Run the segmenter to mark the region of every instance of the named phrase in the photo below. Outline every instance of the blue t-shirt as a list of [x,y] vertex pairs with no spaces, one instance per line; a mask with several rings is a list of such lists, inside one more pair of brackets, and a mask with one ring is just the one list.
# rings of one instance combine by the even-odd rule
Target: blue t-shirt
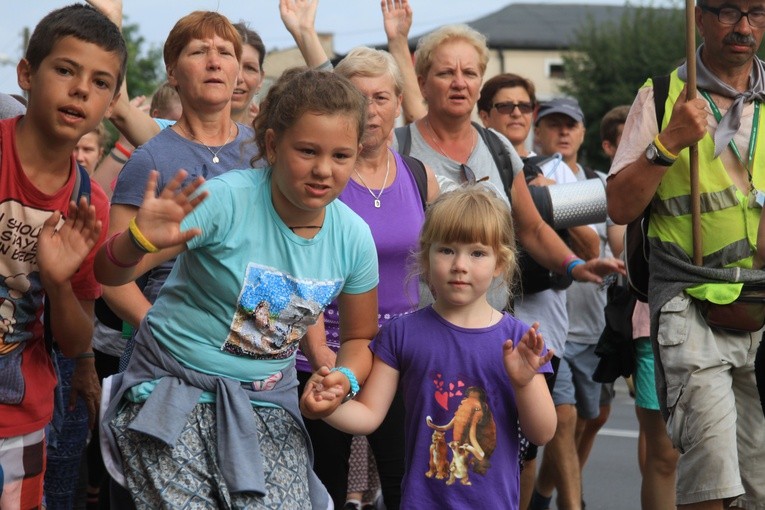
[[378,268],[374,243],[368,226],[344,204],[336,200],[327,205],[323,227],[313,239],[304,239],[291,232],[273,209],[271,194],[271,170],[233,170],[203,185],[210,195],[183,222],[182,229],[199,226],[203,233],[188,242],[188,250],[180,255],[147,318],[155,339],[184,365],[204,373],[224,376],[246,382],[263,381],[294,364],[294,356],[299,340],[331,301],[341,292],[352,294],[365,293],[378,284]]
[[[487,328],[465,329],[449,323],[428,306],[410,314],[398,317],[383,326],[370,347],[377,356],[400,373],[399,387],[405,404],[406,470],[402,484],[401,508],[442,508],[461,509],[492,508],[517,509],[519,498],[519,441],[518,414],[513,390],[503,363],[502,346],[508,338],[517,343],[529,327],[506,312],[498,323]],[[549,362],[539,372],[552,372]],[[474,432],[476,441],[470,438]]]

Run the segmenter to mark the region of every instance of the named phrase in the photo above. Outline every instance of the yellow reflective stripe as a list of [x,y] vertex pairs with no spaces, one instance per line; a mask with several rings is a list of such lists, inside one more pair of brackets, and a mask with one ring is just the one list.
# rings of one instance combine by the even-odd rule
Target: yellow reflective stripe
[[[734,185],[726,189],[719,191],[707,193],[702,193],[700,196],[702,213],[714,212],[733,207],[738,207],[740,203],[737,193],[737,187]],[[668,216],[678,216],[691,214],[691,199],[690,195],[683,195],[661,200],[655,199],[652,204],[652,213]]]

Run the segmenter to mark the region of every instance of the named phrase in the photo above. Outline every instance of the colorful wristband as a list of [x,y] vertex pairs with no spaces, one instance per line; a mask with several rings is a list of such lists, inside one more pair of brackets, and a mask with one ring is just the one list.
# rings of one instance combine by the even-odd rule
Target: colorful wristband
[[569,263],[566,268],[566,273],[568,277],[573,279],[573,269],[577,266],[581,265],[585,263],[582,259],[577,258],[569,262]]
[[146,238],[140,230],[137,225],[135,216],[130,220],[129,227],[129,232],[132,240],[138,249],[147,253],[155,253],[161,250],[157,247]]
[[76,358],[73,358],[77,360],[84,359],[90,359],[95,358],[95,356],[94,352],[84,352],[74,357]]
[[343,367],[335,367],[331,369],[331,372],[339,372],[345,375],[349,379],[350,385],[350,393],[354,395],[360,391],[360,387],[356,378],[353,372],[349,368]]
[[570,262],[578,258],[576,254],[570,253],[564,260],[561,265],[561,267],[564,271],[568,269],[567,268]]
[[675,161],[678,157],[678,155],[671,153],[661,142],[658,133],[654,139],[654,144],[659,151],[667,158]]
[[123,158],[119,156],[112,149],[109,154],[112,159],[123,165],[127,162],[127,159],[123,159]]
[[131,268],[135,266],[140,262],[141,258],[140,258],[133,262],[127,263],[121,261],[114,256],[113,251],[113,244],[117,236],[121,235],[121,232],[115,234],[110,238],[106,242],[104,246],[107,258],[112,264],[118,267],[126,269],[127,268]]
[[127,158],[129,159],[132,155],[132,151],[129,150],[120,143],[121,142],[116,142],[114,146],[114,148],[118,150],[121,153]]

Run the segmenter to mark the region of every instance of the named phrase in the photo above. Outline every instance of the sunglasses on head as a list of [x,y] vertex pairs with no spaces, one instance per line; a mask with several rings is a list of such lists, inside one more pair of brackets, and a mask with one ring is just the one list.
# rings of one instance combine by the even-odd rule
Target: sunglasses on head
[[499,102],[501,103],[496,103],[492,106],[496,108],[499,113],[506,114],[511,114],[514,110],[517,107],[521,114],[529,114],[533,112],[534,108],[534,104],[531,102]]

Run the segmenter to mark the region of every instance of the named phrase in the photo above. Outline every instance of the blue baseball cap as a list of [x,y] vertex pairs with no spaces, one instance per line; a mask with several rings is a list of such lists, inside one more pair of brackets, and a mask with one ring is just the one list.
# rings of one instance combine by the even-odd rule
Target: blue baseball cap
[[572,98],[562,97],[560,98],[555,98],[549,101],[540,103],[537,115],[536,122],[538,125],[539,120],[546,116],[553,114],[563,114],[573,119],[577,122],[584,124],[584,114],[577,100]]

